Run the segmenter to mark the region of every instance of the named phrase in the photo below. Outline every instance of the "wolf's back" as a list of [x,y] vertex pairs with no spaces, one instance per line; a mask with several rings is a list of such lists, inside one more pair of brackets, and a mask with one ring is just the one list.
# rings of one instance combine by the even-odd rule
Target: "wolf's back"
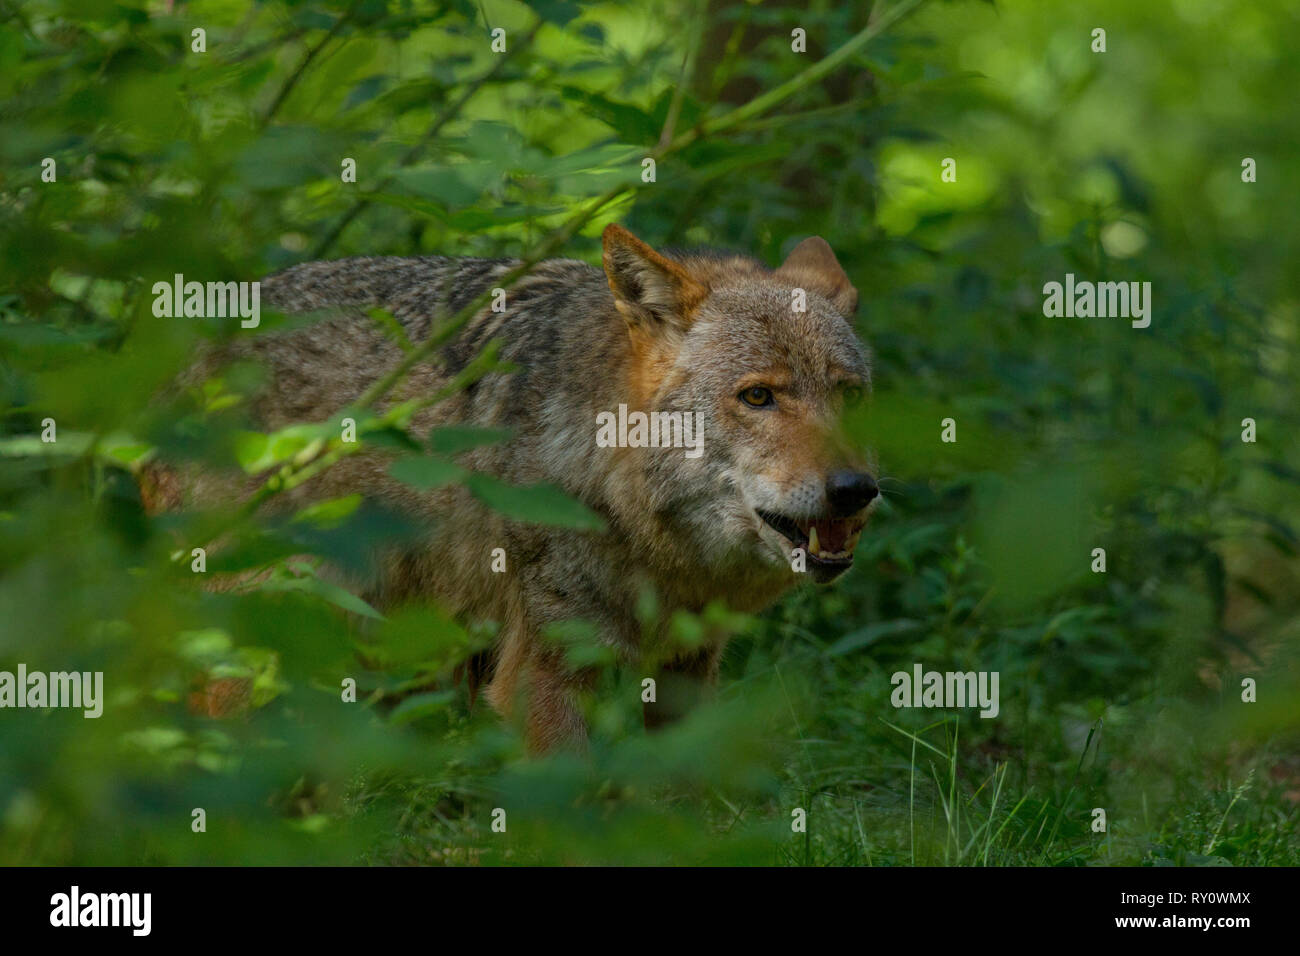
[[[422,440],[434,426],[460,424],[507,429],[512,439],[464,452],[460,464],[518,485],[552,481],[577,495],[590,481],[580,449],[591,443],[597,408],[609,404],[601,385],[615,378],[617,343],[626,337],[601,270],[576,260],[547,260],[505,291],[504,310],[484,307],[434,355],[416,365],[378,406],[434,395],[493,338],[500,341],[507,366],[433,406],[419,410],[409,424],[410,434]],[[260,432],[329,419],[355,401],[406,357],[406,347],[387,325],[366,312],[377,306],[399,321],[407,338],[418,346],[438,325],[484,293],[501,285],[517,260],[422,257],[362,257],[297,265],[262,281],[262,302],[285,314],[320,312],[307,323],[242,335],[202,357],[179,382],[196,386],[231,362],[252,362],[264,371],[262,383],[244,405],[251,426]],[[452,567],[431,535],[419,554],[408,555],[373,581],[351,583],[368,598],[384,603],[415,593],[436,592],[452,607],[463,609],[497,592],[469,573],[491,563],[477,552],[481,543],[514,541],[519,554],[539,551],[519,536],[539,533],[531,527],[507,533],[499,516],[483,508],[459,485],[421,491],[388,475],[391,453],[378,446],[347,456],[311,480],[273,499],[267,507],[299,507],[309,502],[358,493],[435,527],[454,544],[458,560]],[[192,463],[156,461],[141,476],[141,491],[151,512],[214,504],[246,498],[264,478]]]
[[[626,333],[601,270],[578,260],[545,260],[478,312],[427,361],[419,362],[380,405],[434,394],[494,339],[501,343],[500,357],[511,370],[490,374],[467,390],[418,415],[413,427],[423,430],[432,424],[457,423],[506,427],[519,437],[488,466],[503,477],[553,480],[577,441],[589,438],[596,411],[608,406],[619,372]],[[366,310],[379,306],[394,317],[411,343],[418,346],[434,329],[484,293],[501,286],[519,260],[424,256],[416,257],[362,257],[300,264],[262,280],[262,299],[270,307],[288,314],[319,312],[321,316],[305,325],[241,337],[190,371],[192,384],[231,360],[251,360],[266,370],[266,383],[248,405],[256,428],[270,430],[298,423],[324,421],[352,403],[404,359],[406,344]]]
[[[343,361],[354,356],[358,346],[373,352],[384,337],[378,324],[364,312],[371,307],[381,307],[395,317],[412,343],[421,343],[439,320],[451,317],[486,291],[502,286],[505,276],[520,263],[516,259],[421,257],[359,257],[299,264],[262,281],[263,301],[285,314],[324,311],[329,318],[304,330],[253,339],[249,349],[261,356],[290,352],[301,342],[318,351],[324,342],[344,350],[335,357]],[[587,349],[607,332],[613,309],[602,271],[578,260],[556,259],[539,263],[496,302],[480,310],[441,351],[441,366],[448,372],[456,372],[492,338],[503,339],[503,354],[515,361],[531,357],[530,365],[569,350],[556,348],[566,344]],[[571,364],[579,364],[580,354],[563,354]]]
[[300,264],[266,278],[262,283],[262,294],[268,305],[288,314],[343,307],[382,307],[402,319],[428,319],[447,310],[454,312],[491,286],[492,280],[517,264],[516,260],[420,256],[416,257],[358,257]]
[[[403,358],[402,345],[366,311],[377,306],[394,316],[411,343],[420,344],[436,325],[491,288],[518,263],[514,260],[424,256],[416,257],[360,257],[300,264],[262,280],[262,300],[271,308],[289,314],[320,312],[322,318],[304,327],[252,337],[227,349],[222,358],[251,358],[269,371],[268,387],[255,404],[256,417],[264,427],[278,427],[295,422],[321,420],[352,401]],[[481,311],[444,349],[438,359],[417,369],[404,389],[432,386],[472,357],[464,345],[486,318]]]

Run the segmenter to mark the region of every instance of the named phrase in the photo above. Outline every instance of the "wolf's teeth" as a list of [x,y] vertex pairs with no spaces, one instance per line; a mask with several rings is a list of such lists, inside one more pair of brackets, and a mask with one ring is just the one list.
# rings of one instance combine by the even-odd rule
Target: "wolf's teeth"
[[809,531],[809,553],[816,555],[820,553],[819,543],[816,526],[814,524]]

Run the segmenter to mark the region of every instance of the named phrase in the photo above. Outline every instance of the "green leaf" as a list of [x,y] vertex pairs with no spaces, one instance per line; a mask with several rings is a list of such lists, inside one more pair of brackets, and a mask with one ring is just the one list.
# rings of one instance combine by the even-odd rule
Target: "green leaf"
[[409,606],[397,610],[357,648],[360,655],[385,667],[421,665],[433,671],[444,670],[460,662],[473,648],[475,642],[466,630],[436,606]]
[[622,140],[633,143],[655,143],[661,133],[661,125],[656,119],[640,108],[611,99],[600,93],[587,91],[573,86],[564,86],[560,92],[565,99],[580,104],[584,110],[612,128]]
[[473,203],[479,196],[479,192],[467,183],[451,168],[437,168],[411,169],[399,170],[394,176],[395,180],[420,198],[435,201],[444,208],[460,207]]
[[383,448],[406,452],[423,452],[422,446],[404,430],[396,427],[387,427],[364,431],[361,440],[368,446]]
[[306,126],[273,126],[265,131],[238,156],[235,167],[241,183],[249,189],[280,189],[298,186],[305,180],[331,173],[337,179],[337,170],[325,165],[321,157],[332,155],[329,138],[319,130]]
[[373,619],[384,620],[383,616],[365,601],[340,586],[313,576],[292,578],[273,578],[260,584],[259,589],[265,591],[299,591],[317,596],[345,610]]
[[389,474],[400,481],[418,488],[431,489],[462,480],[467,476],[468,472],[451,462],[441,458],[430,457],[400,459],[389,467]]
[[133,443],[126,443],[109,445],[108,443],[101,447],[100,457],[113,463],[124,465],[129,465],[139,460],[151,451],[153,446],[146,443],[137,442]]
[[54,442],[44,443],[38,435],[17,435],[0,439],[0,456],[13,457],[40,456],[65,456],[74,457],[84,454],[90,446],[93,436],[87,433],[75,433],[65,432]]
[[152,755],[157,755],[185,744],[187,738],[184,732],[176,728],[155,726],[122,734],[122,741],[125,746],[143,751]]
[[230,637],[225,631],[218,628],[208,628],[200,630],[180,632],[176,639],[178,655],[189,661],[206,665],[229,654],[233,645]]
[[458,211],[447,217],[448,224],[454,228],[464,231],[470,231],[488,229],[524,222],[542,220],[565,213],[568,207],[557,205],[545,206],[510,204],[501,204],[482,208],[476,207]]
[[308,447],[314,441],[327,439],[336,433],[334,423],[294,424],[270,434],[246,431],[239,432],[235,438],[234,447],[236,458],[241,467],[249,474],[257,474],[288,461]]
[[456,690],[446,690],[415,695],[404,700],[393,710],[389,717],[389,723],[397,725],[402,725],[438,712],[446,708],[456,697]]
[[540,18],[556,25],[562,27],[581,14],[581,7],[572,0],[535,0],[530,5],[533,10]]
[[356,511],[362,500],[362,495],[358,493],[314,503],[299,510],[293,517],[294,522],[311,523],[324,528],[335,527],[340,524]]
[[513,431],[509,429],[473,426],[446,425],[436,427],[430,431],[429,442],[432,452],[444,455],[453,455],[472,448],[505,441],[512,437]]
[[409,352],[413,350],[414,346],[410,341],[403,326],[390,312],[385,309],[376,306],[368,308],[366,312],[403,351]]
[[587,530],[604,531],[605,525],[601,517],[551,483],[526,486],[514,486],[484,474],[471,474],[465,482],[475,497],[491,508],[511,518],[525,522]]

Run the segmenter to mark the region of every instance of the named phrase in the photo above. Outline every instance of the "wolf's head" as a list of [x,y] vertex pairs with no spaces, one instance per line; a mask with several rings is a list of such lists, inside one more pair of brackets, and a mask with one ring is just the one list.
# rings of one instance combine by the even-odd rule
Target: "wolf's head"
[[816,237],[802,241],[775,271],[743,256],[655,251],[619,225],[604,230],[604,269],[630,338],[629,406],[651,411],[694,412],[702,428],[702,453],[696,458],[662,448],[644,459],[651,508],[677,539],[673,544],[722,574],[752,574],[749,581],[795,578],[796,549],[804,550],[807,570],[819,581],[829,581],[851,567],[856,542],[879,492],[866,454],[843,437],[842,415],[871,388],[867,356],[849,323],[858,296],[827,243]]

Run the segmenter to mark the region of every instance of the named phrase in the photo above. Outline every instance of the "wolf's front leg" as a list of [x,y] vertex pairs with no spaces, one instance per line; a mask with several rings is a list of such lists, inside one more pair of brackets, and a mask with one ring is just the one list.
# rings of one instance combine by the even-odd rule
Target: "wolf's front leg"
[[513,551],[531,556],[518,572],[517,585],[504,609],[493,679],[486,692],[489,701],[503,716],[521,715],[530,752],[538,753],[567,748],[586,749],[587,732],[580,697],[594,688],[600,672],[588,667],[573,668],[568,659],[570,649],[565,640],[544,636],[550,628],[570,622],[585,622],[599,646],[612,649],[623,665],[637,657],[640,631],[635,612],[635,592],[626,586],[627,575],[617,568],[615,560],[588,536],[568,532],[531,530],[513,540]]
[[673,659],[661,667],[656,683],[656,700],[643,705],[644,724],[647,730],[657,730],[678,720],[711,696],[716,685],[723,645],[708,646]]
[[591,682],[566,671],[562,666],[555,666],[539,661],[530,666],[528,677],[529,688],[525,728],[526,740],[529,751],[536,754],[568,749],[583,751],[587,745],[587,726],[580,707],[579,696]]
[[591,686],[591,677],[571,672],[554,654],[527,647],[513,647],[508,643],[502,647],[494,677],[485,694],[488,701],[507,720],[517,714],[523,714],[526,745],[530,753],[541,754],[567,749],[585,750],[587,743],[587,729],[580,705],[580,694]]
[[567,666],[559,649],[545,645],[537,632],[521,617],[509,623],[503,630],[492,679],[485,692],[485,698],[506,720],[522,714],[526,744],[530,753],[539,754],[565,749],[586,750],[587,730],[580,704],[580,694],[591,688],[595,675],[575,672]]

